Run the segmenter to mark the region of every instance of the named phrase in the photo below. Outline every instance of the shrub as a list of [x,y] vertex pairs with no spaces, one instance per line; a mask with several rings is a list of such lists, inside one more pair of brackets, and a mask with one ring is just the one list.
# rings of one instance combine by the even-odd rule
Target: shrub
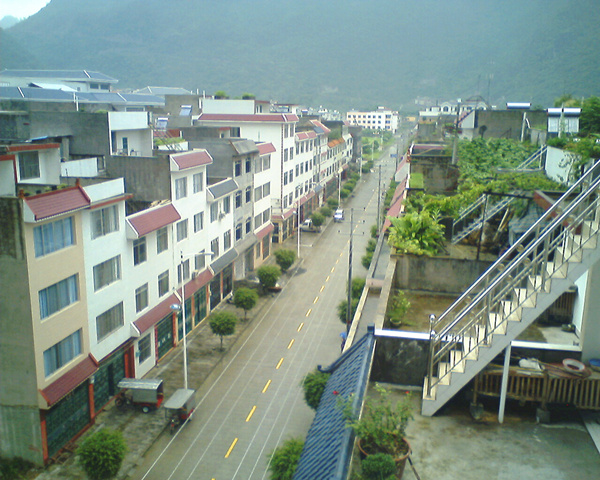
[[437,214],[432,214],[427,211],[423,211],[419,213],[408,213],[401,217],[395,218],[390,217],[391,224],[389,238],[389,244],[402,254],[411,254],[432,256],[438,253],[444,243],[444,226],[438,223]]
[[25,474],[33,468],[33,464],[21,458],[16,457],[16,458],[5,459],[0,457],[0,479],[22,479],[26,478]]
[[350,195],[351,191],[345,188],[342,188],[340,192],[340,198],[345,199]]
[[282,272],[286,272],[293,264],[296,258],[296,254],[293,250],[287,249],[279,249],[274,252],[275,258],[276,256],[276,261],[280,268]]
[[364,268],[368,270],[372,261],[373,256],[373,252],[367,252],[361,259],[361,264],[362,264]]
[[330,375],[329,373],[320,372],[319,370],[316,370],[308,374],[307,374],[302,383],[302,385],[304,392],[304,397],[306,402],[311,409],[317,410],[323,393]]
[[[348,303],[347,300],[342,300],[338,305],[337,309],[338,317],[342,323],[347,324],[347,307]],[[358,306],[359,298],[352,298],[351,302],[352,306],[351,315],[351,321],[355,314]]]
[[329,217],[333,214],[332,209],[327,206],[324,206],[320,208],[320,213],[325,217]]
[[362,473],[365,479],[372,480],[376,480],[391,479],[395,478],[396,468],[396,464],[393,457],[388,454],[382,452],[371,455],[369,455],[362,460],[361,465]]
[[292,480],[295,471],[305,443],[300,439],[294,438],[292,439],[286,440],[282,446],[275,449],[270,455],[269,466],[269,470],[271,474],[271,480]]
[[362,277],[352,278],[352,285],[351,298],[356,299],[360,299],[360,297],[364,288],[366,283],[366,279]]
[[233,301],[235,306],[244,310],[244,319],[246,319],[247,311],[252,309],[256,304],[258,300],[258,293],[253,289],[245,287],[239,287],[235,292]]
[[355,181],[356,182],[360,179],[360,175],[359,174],[355,172],[350,175],[350,179]]
[[363,174],[365,174],[370,173],[371,167],[370,168],[368,161],[367,163],[363,163],[362,168],[361,170]]
[[322,226],[325,221],[325,217],[320,213],[318,212],[314,212],[311,214],[311,218],[314,226],[318,228],[318,227]]
[[372,225],[370,231],[372,239],[373,238],[377,238],[378,236],[378,226],[376,225]]
[[223,348],[223,337],[233,335],[237,322],[237,316],[231,312],[223,311],[211,313],[209,320],[209,324],[212,332],[220,337],[221,345],[220,344],[221,351]]
[[392,298],[388,307],[388,318],[390,322],[393,326],[398,327],[404,322],[406,315],[411,305],[409,301],[407,300],[403,291],[398,291]]
[[375,251],[377,244],[376,240],[372,238],[370,238],[367,244],[366,251],[369,252],[373,253]]
[[262,287],[265,288],[271,288],[275,286],[278,280],[281,275],[281,270],[279,266],[275,265],[264,265],[259,267],[257,271],[257,276]]
[[86,439],[77,450],[80,461],[88,477],[92,480],[103,480],[113,478],[116,476],[121,466],[127,450],[127,448],[121,432],[108,429],[102,429],[87,437]]
[[327,200],[327,202],[328,206],[332,209],[337,208],[339,205],[337,198],[331,197],[330,196]]

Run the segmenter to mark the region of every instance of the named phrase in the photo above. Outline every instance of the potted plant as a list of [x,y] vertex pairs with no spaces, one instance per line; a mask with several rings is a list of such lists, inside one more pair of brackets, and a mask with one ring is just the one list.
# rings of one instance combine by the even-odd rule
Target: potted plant
[[397,468],[396,472],[397,478],[401,478],[406,461],[410,453],[410,446],[405,437],[405,432],[409,421],[413,418],[411,400],[408,394],[394,404],[390,398],[390,392],[377,383],[374,388],[379,395],[367,399],[363,408],[362,415],[357,417],[352,410],[352,396],[341,400],[342,411],[348,425],[352,428],[358,439],[358,447],[362,455],[366,456],[379,453],[389,454],[394,458]]

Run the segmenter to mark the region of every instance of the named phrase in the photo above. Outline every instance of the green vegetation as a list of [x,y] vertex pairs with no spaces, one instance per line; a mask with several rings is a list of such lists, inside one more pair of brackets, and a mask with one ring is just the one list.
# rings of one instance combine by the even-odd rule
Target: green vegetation
[[212,332],[220,337],[220,349],[223,350],[223,337],[233,335],[235,332],[235,328],[237,324],[237,316],[231,312],[223,311],[211,313],[209,320],[209,324]]
[[104,428],[88,436],[77,450],[77,454],[85,472],[91,480],[107,480],[116,477],[125,456],[127,449],[123,436],[121,432]]
[[337,198],[331,197],[330,196],[327,200],[327,205],[332,209],[334,209],[338,207],[339,205]]
[[289,249],[277,249],[274,253],[277,263],[281,269],[282,272],[286,272],[293,264],[296,258],[296,251]]
[[325,221],[325,217],[321,213],[317,212],[313,212],[310,217],[313,223],[314,227],[318,228],[323,225]]
[[23,480],[28,477],[26,475],[34,466],[29,462],[21,458],[15,458],[7,459],[0,457],[0,479],[13,480]]
[[431,256],[436,255],[443,246],[444,242],[444,227],[437,220],[437,216],[432,215],[427,210],[420,213],[408,213],[401,217],[389,217],[391,224],[389,231],[389,243],[399,253]]
[[266,289],[275,287],[277,281],[281,275],[281,268],[276,265],[263,265],[257,269],[257,276],[262,287]]
[[258,300],[258,293],[253,289],[245,287],[239,287],[235,292],[233,301],[235,306],[244,310],[244,321],[247,317],[247,311],[252,309],[256,304]]
[[298,464],[304,445],[304,441],[297,438],[285,440],[282,446],[278,447],[270,454],[269,465],[270,476],[271,480],[292,480],[293,476]]
[[[348,303],[347,300],[343,300],[338,304],[337,309],[338,317],[342,323],[347,324],[347,307]],[[359,300],[358,298],[351,298],[351,312],[350,319],[354,318],[356,311],[358,306]]]
[[306,402],[311,409],[317,410],[323,393],[330,375],[329,373],[326,373],[316,370],[306,375],[306,376],[303,380],[302,385],[304,393],[304,397]]
[[380,452],[375,454],[366,456],[361,462],[361,470],[363,477],[367,480],[392,480],[396,478],[396,464],[394,458],[389,454]]
[[389,302],[388,307],[386,314],[387,319],[393,327],[398,327],[406,323],[406,317],[411,305],[408,299],[407,300],[403,291],[397,291],[397,293],[391,298]]
[[351,298],[355,298],[359,299],[361,296],[364,288],[366,284],[366,279],[363,277],[356,277],[352,279],[352,285]]
[[331,217],[333,213],[332,209],[330,207],[326,206],[322,206],[319,211],[324,217]]

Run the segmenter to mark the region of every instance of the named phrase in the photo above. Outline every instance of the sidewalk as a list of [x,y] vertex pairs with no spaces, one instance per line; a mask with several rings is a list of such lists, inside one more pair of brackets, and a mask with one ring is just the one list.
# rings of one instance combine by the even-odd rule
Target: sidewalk
[[[132,408],[123,411],[117,408],[111,400],[97,416],[95,424],[76,440],[61,457],[61,462],[48,467],[35,478],[39,480],[80,480],[87,477],[76,460],[74,452],[87,436],[101,428],[108,428],[121,431],[129,449],[116,479],[126,479],[131,475],[143,456],[167,426],[164,408],[144,415],[140,410]],[[260,296],[256,306],[247,313],[247,320],[243,321],[244,311],[224,301],[213,311],[230,311],[238,315],[239,321],[234,335],[223,338],[223,350],[220,350],[220,338],[213,334],[206,318],[188,337],[187,345],[188,361],[188,387],[197,390],[228,353],[244,341],[237,342],[245,333],[255,318],[259,318],[276,293]],[[183,386],[183,358],[181,344],[166,355],[144,378],[163,378],[165,399],[169,398],[175,391]],[[284,287],[291,278],[293,271],[300,266],[301,262],[296,261],[289,271],[281,276],[279,283]],[[281,245],[274,248],[287,248],[295,250],[297,239],[295,235],[290,237]],[[272,253],[264,264],[275,264],[275,258]],[[332,219],[330,217],[322,229],[326,229]]]

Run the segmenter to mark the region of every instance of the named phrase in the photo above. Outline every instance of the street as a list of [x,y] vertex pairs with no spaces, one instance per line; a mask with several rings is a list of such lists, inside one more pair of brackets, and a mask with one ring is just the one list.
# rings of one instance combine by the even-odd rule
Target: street
[[[196,393],[196,409],[192,419],[172,436],[166,431],[148,452],[132,478],[139,479],[216,479],[268,479],[268,455],[285,440],[292,437],[305,437],[315,413],[304,402],[301,383],[304,376],[319,365],[330,365],[340,354],[340,334],[346,327],[337,317],[337,305],[346,298],[351,209],[354,209],[353,256],[352,268],[354,277],[367,276],[360,261],[370,236],[370,226],[376,223],[378,194],[384,195],[387,184],[394,170],[396,160],[386,152],[370,174],[363,175],[353,197],[344,202],[345,221],[331,224],[320,233],[302,233],[300,239],[301,261],[291,270],[283,288],[257,318]],[[287,241],[286,248],[296,248],[295,238]],[[379,170],[377,165],[381,165],[381,189],[378,188]]]

